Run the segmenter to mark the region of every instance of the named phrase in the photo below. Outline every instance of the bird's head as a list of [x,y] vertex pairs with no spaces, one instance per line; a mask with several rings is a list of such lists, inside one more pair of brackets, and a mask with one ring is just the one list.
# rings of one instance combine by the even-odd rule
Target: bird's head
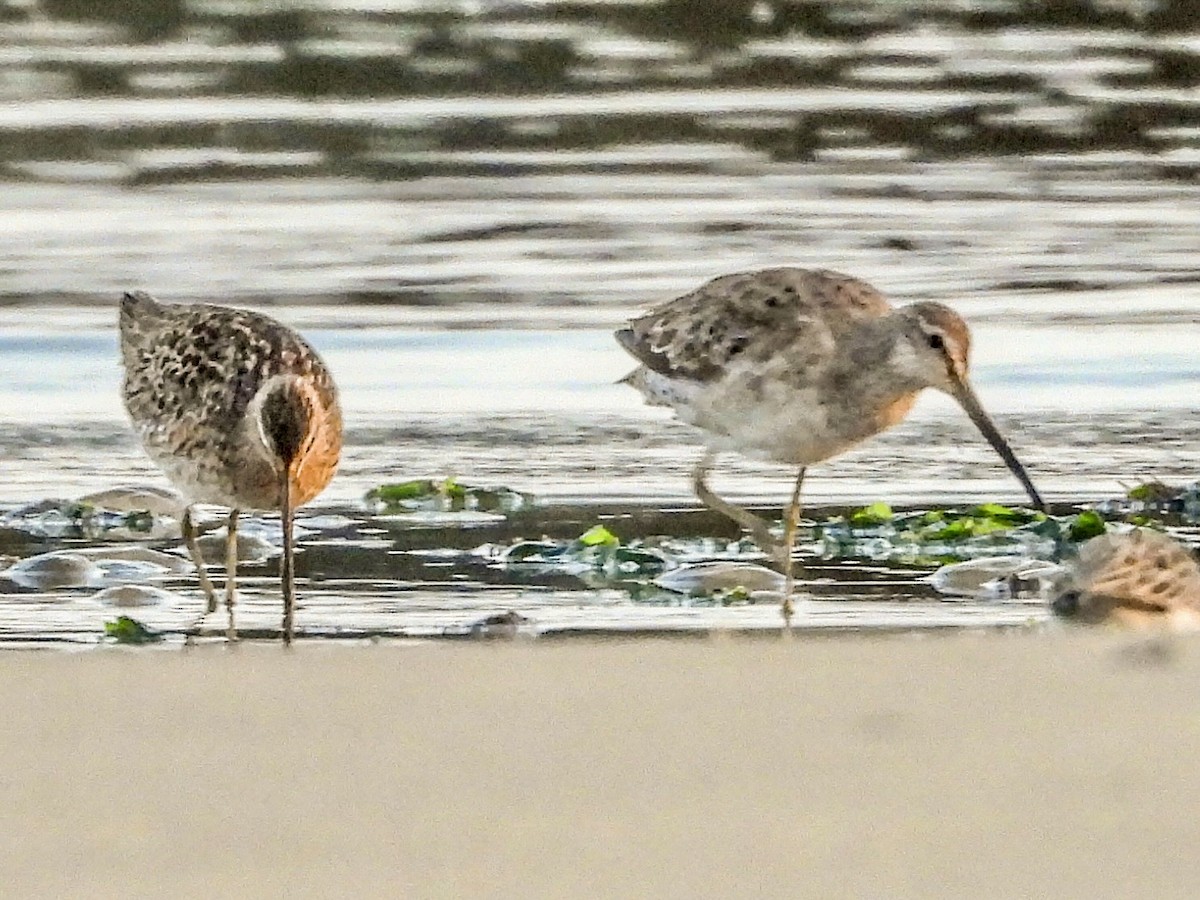
[[1058,617],[1084,623],[1112,623],[1128,627],[1163,626],[1193,629],[1200,625],[1200,567],[1188,549],[1167,535],[1149,529],[1139,528],[1123,534],[1109,533],[1089,540],[1055,583],[1051,597],[1051,609]]
[[1026,490],[1035,508],[1044,511],[1045,505],[1023,467],[978,400],[969,380],[970,331],[965,321],[955,311],[944,305],[928,301],[903,307],[896,312],[901,324],[901,337],[893,347],[890,362],[893,369],[919,388],[929,387],[945,392],[955,399]]
[[961,386],[969,384],[970,331],[965,321],[949,307],[935,303],[918,303],[899,309],[897,313],[902,325],[902,336],[893,349],[891,364],[919,386],[938,389],[957,397]]

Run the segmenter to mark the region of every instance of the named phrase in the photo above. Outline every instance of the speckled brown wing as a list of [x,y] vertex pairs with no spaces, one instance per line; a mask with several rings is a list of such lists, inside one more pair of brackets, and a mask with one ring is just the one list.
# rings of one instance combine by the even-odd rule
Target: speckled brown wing
[[745,354],[752,359],[768,359],[785,348],[802,350],[807,343],[812,353],[822,355],[829,343],[854,322],[887,314],[892,309],[884,297],[867,283],[839,273],[791,268],[778,268],[718,277],[692,292],[654,308],[615,333],[624,348],[650,370],[666,376],[706,382],[720,378],[732,360]]
[[120,325],[125,376],[123,391],[124,404],[147,452],[190,499],[249,508],[274,508],[274,503],[262,493],[277,491],[277,480],[264,454],[244,440],[252,399],[274,376],[297,376],[310,386],[319,406],[311,412],[320,434],[298,469],[297,505],[316,495],[332,476],[340,449],[341,419],[336,387],[323,361],[299,335],[274,320],[252,311],[203,304],[160,305],[144,294],[129,294],[122,303]]
[[1072,569],[1072,585],[1097,600],[1105,599],[1116,606],[1126,606],[1150,612],[1166,612],[1180,606],[1200,607],[1200,566],[1187,548],[1167,535],[1148,529],[1137,529],[1124,534],[1106,534],[1093,539],[1084,545]]
[[246,310],[201,304],[176,306],[157,304],[145,297],[132,296],[122,307],[121,332],[126,374],[124,393],[127,408],[135,423],[172,417],[205,421],[219,433],[232,434],[240,423],[255,392],[272,375],[286,373],[311,377],[332,397],[336,394],[332,381],[319,357],[298,335],[268,317]]

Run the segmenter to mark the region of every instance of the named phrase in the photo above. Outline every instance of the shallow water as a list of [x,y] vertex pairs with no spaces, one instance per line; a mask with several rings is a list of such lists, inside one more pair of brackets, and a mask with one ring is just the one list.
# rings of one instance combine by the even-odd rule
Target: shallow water
[[[661,535],[733,539],[730,523],[696,509],[687,477],[701,452],[696,432],[640,406],[630,390],[612,384],[627,364],[606,330],[424,327],[352,322],[355,310],[337,310],[341,328],[319,327],[326,311],[283,308],[279,313],[303,325],[339,375],[347,408],[347,445],[339,477],[305,515],[346,517],[332,536],[316,530],[300,539],[301,634],[346,636],[462,636],[488,615],[514,610],[527,618],[521,634],[777,628],[780,615],[773,604],[731,608],[660,594],[647,597],[566,574],[533,578],[482,562],[472,551],[489,543],[550,535],[569,540],[600,520],[626,540]],[[1200,452],[1184,406],[1198,381],[1181,348],[1149,358],[1137,372],[1112,373],[1105,336],[1122,328],[1111,321],[1115,303],[1099,321],[1074,327],[1095,333],[1093,360],[1067,360],[1055,351],[1056,324],[1022,325],[1024,340],[1010,337],[1017,358],[977,364],[977,385],[1049,499],[1068,504],[1113,496],[1149,475],[1182,481],[1195,473]],[[12,326],[0,329],[0,364],[8,384],[0,433],[7,505],[139,483],[165,484],[137,447],[120,411],[112,327],[32,338]],[[985,500],[1021,500],[1020,489],[950,402],[930,397],[903,426],[813,471],[806,491],[812,516],[822,517],[828,505],[856,505],[883,498],[899,503],[968,504]],[[922,580],[934,566],[881,566],[868,560],[824,563],[808,554],[804,577],[818,602],[800,604],[796,622],[801,629],[896,629],[1022,625],[1045,618],[1039,604],[943,600]],[[119,611],[93,602],[94,587],[0,598],[0,640],[14,644],[96,642],[103,622],[124,611],[153,627],[177,631],[195,622],[200,596],[190,575],[161,582],[183,596],[164,606]],[[506,523],[380,519],[361,498],[373,485],[417,477],[446,477],[529,492],[539,504]],[[729,455],[714,480],[720,491],[776,514],[793,476],[780,467]],[[279,620],[277,561],[270,559],[244,568],[240,624],[252,634],[274,634]],[[95,541],[10,540],[0,551],[14,558]],[[1180,332],[1171,323],[1143,326],[1147,341],[1169,345]],[[981,317],[979,331],[1005,335],[1004,322]],[[1076,390],[1074,409],[1063,411],[1053,401]],[[1154,397],[1177,398],[1160,409],[1138,407]],[[224,614],[218,612],[205,625],[219,633]],[[178,548],[178,539],[153,544]]]
[[[777,600],[724,601],[707,597],[689,597],[653,587],[647,575],[621,575],[592,568],[503,562],[496,552],[524,538],[570,540],[598,521],[628,541],[646,538],[682,562],[713,558],[765,562],[752,546],[735,544],[736,535],[726,522],[698,510],[634,506],[556,503],[503,518],[476,514],[381,515],[356,507],[314,509],[299,518],[301,552],[298,557],[300,636],[363,640],[399,637],[473,639],[778,630],[781,620]],[[226,620],[223,609],[199,622],[200,597],[192,573],[125,567],[108,578],[71,588],[28,586],[0,573],[0,646],[93,645],[101,639],[104,624],[123,614],[164,633],[169,646],[190,636],[222,636]],[[931,568],[867,560],[815,559],[810,554],[805,567],[806,599],[799,602],[793,626],[801,632],[923,629],[927,628],[1028,626],[1045,620],[1045,609],[1035,600],[992,602],[940,599],[924,579]],[[279,625],[277,526],[250,520],[241,531],[266,537],[265,550],[240,564],[237,622],[243,637],[277,637]],[[14,559],[52,550],[114,550],[129,544],[106,539],[35,537],[0,528],[0,552]],[[145,605],[118,607],[106,602],[98,588],[127,582],[165,589]],[[176,536],[136,543],[184,553]]]
[[[215,299],[262,307],[305,332],[337,373],[349,426],[342,470],[310,514],[348,516],[347,534],[302,539],[300,628],[314,634],[454,634],[490,613],[518,610],[537,632],[776,627],[770,606],[728,608],[643,599],[567,576],[536,584],[484,564],[470,551],[496,538],[575,536],[599,518],[631,527],[625,538],[664,534],[733,538],[729,524],[695,513],[687,476],[699,453],[699,438],[614,383],[630,365],[609,334],[630,312],[725,272],[780,263],[832,267],[868,278],[900,302],[926,297],[954,303],[973,325],[975,385],[1047,497],[1065,505],[1103,499],[1149,477],[1193,481],[1200,455],[1191,413],[1198,390],[1195,238],[1200,222],[1200,32],[1172,3],[1063,8],[1035,19],[1029,5],[728,3],[472,4],[311,2],[270,14],[246,3],[117,3],[106,21],[88,3],[0,3],[0,450],[0,508],[130,484],[163,482],[132,441],[119,406],[114,324],[116,296],[134,286],[174,300]],[[882,499],[914,505],[1020,499],[1019,488],[948,400],[928,396],[903,426],[812,472],[805,489],[812,511]],[[940,601],[920,579],[930,567],[879,569],[869,561],[838,562],[835,575],[808,557],[815,601],[799,608],[801,627],[854,629],[1010,625],[1043,618],[1037,604]],[[540,504],[505,527],[416,527],[376,522],[360,497],[379,482],[445,475],[532,492]],[[0,642],[93,643],[112,612],[80,590],[0,595]],[[719,491],[777,511],[793,473],[730,455],[715,476]],[[278,619],[272,559],[247,568],[244,625],[268,634]],[[186,596],[174,605],[132,611],[149,624],[176,629],[193,618],[199,595],[187,578],[167,581]],[[9,535],[0,549],[11,560],[74,543]]]

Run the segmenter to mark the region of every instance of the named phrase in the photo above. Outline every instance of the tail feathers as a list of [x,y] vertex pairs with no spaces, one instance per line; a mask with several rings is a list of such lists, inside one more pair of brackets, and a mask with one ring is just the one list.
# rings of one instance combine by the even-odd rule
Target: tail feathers
[[133,291],[124,293],[120,307],[120,320],[123,328],[150,319],[157,319],[162,316],[163,307],[144,291]]
[[618,383],[629,385],[640,392],[646,405],[665,407],[678,409],[689,404],[696,390],[697,386],[684,379],[670,379],[642,365],[621,379]]
[[154,332],[164,313],[164,308],[144,291],[125,292],[120,304],[119,323],[122,351],[127,355],[146,342],[148,335]]
[[663,353],[654,347],[650,341],[631,326],[626,326],[614,332],[614,336],[618,343],[632,356],[646,367],[658,373],[668,376],[673,374],[673,367],[670,359]]

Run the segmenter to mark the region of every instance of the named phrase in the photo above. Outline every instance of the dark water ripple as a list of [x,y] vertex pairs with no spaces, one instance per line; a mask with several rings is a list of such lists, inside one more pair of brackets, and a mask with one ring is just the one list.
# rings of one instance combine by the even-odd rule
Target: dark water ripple
[[[92,158],[104,152],[131,156],[127,178],[171,179],[200,174],[258,174],[275,169],[413,177],[439,165],[439,150],[598,149],[632,143],[735,143],[775,161],[808,160],[849,147],[902,147],[926,159],[972,154],[1194,148],[1200,61],[1195,19],[1182,2],[1120,4],[944,3],[897,4],[883,0],[850,4],[741,0],[574,4],[310,3],[270,12],[251,2],[41,0],[7,4],[0,60],[4,93],[23,108],[0,117],[0,126],[15,138],[5,156],[17,162],[38,146],[60,159]],[[182,146],[225,150],[155,166],[137,151]],[[261,115],[251,115],[236,99],[261,101]],[[79,98],[107,98],[104,113]],[[78,130],[101,121],[103,134]],[[70,113],[50,101],[70,98]],[[1174,168],[1185,176],[1190,165],[1182,158]]]
[[1197,278],[1193,238],[1200,219],[1200,32],[1186,2],[923,3],[664,0],[651,3],[303,3],[268,11],[255,2],[11,0],[0,5],[0,174],[14,253],[0,264],[0,295],[15,299],[95,299],[136,281],[181,298],[211,295],[405,303],[638,301],[684,287],[698,275],[778,261],[815,262],[863,271],[898,294],[1003,289],[1070,290]]

